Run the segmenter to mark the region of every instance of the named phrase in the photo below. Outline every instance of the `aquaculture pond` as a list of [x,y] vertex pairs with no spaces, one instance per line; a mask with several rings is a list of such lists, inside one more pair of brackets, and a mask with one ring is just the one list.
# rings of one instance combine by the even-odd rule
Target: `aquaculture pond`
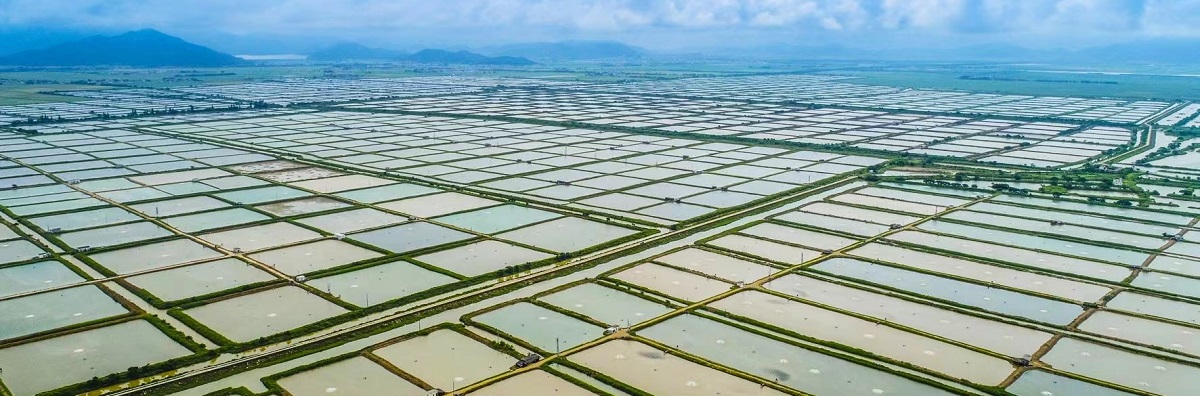
[[77,248],[88,246],[94,248],[106,246],[118,245],[170,236],[174,236],[175,234],[150,222],[137,222],[72,232],[57,235],[57,237],[69,246]]
[[165,301],[176,300],[213,293],[245,285],[278,279],[250,264],[234,258],[228,258],[208,262],[139,275],[127,278],[130,283],[147,291]]
[[561,378],[541,370],[521,374],[489,385],[481,389],[468,393],[472,396],[511,396],[515,395],[528,396],[596,396],[594,393],[571,383]]
[[712,303],[711,307],[775,326],[815,339],[836,343],[900,361],[907,362],[954,378],[958,378],[984,385],[997,385],[1014,370],[1009,361],[942,341],[840,313],[756,291],[746,291]]
[[1082,313],[1082,308],[1077,305],[967,282],[960,281],[853,259],[841,258],[834,258],[809,267],[811,269],[904,291],[920,296],[925,296],[974,307],[993,312],[1030,319],[1046,323],[1065,325],[1072,321]]
[[642,391],[655,395],[703,396],[716,395],[753,395],[757,396],[778,395],[786,395],[781,392],[741,378],[670,355],[663,351],[640,342],[627,340],[613,340],[571,355],[568,359]]
[[645,263],[608,276],[611,278],[623,281],[657,292],[686,301],[700,301],[729,290],[733,284],[709,278],[664,266],[650,263]]
[[369,208],[363,208],[297,219],[297,222],[333,233],[345,234],[372,228],[401,223],[408,221],[406,217],[392,214]]
[[602,336],[604,329],[549,309],[531,303],[521,302],[475,316],[472,319],[485,325],[490,326],[530,344],[544,351],[555,352],[572,348],[583,343]]
[[1101,386],[1064,376],[1038,370],[1032,370],[1024,373],[1011,385],[1004,390],[1019,396],[1049,396],[1062,395],[1066,396],[1073,395],[1100,396],[1129,396],[1133,394]]
[[1057,369],[1066,371],[1157,394],[1186,396],[1194,394],[1195,390],[1200,388],[1200,368],[1097,344],[1072,338],[1065,338],[1057,343],[1041,360],[1052,365]]
[[1195,328],[1139,317],[1106,311],[1100,311],[1092,314],[1088,319],[1078,326],[1080,330],[1124,340],[1196,356],[1200,356],[1200,336]]
[[1192,303],[1126,291],[1118,294],[1106,304],[1107,308],[1173,320],[1200,326],[1200,306]]
[[60,261],[41,261],[16,266],[0,268],[0,297],[46,289],[76,283],[84,279]]
[[1065,223],[1097,228],[1156,236],[1166,232],[1173,234],[1179,231],[1181,227],[1177,226],[1169,226],[1125,220],[1099,216],[1012,205],[1008,205],[989,202],[980,202],[969,207],[970,211],[983,212],[1001,215],[1024,217],[1042,220],[1048,224],[1051,221],[1060,221]]
[[319,233],[285,222],[275,222],[266,224],[239,228],[200,235],[199,237],[212,243],[230,250],[239,249],[246,252],[253,251],[290,244],[297,242],[315,239],[322,237]]
[[379,365],[364,357],[354,357],[278,379],[278,384],[293,396],[346,395],[359,395],[364,396],[386,394],[402,396],[422,396],[426,394],[425,390],[408,382]]
[[1031,232],[1060,235],[1064,237],[1129,246],[1146,249],[1157,249],[1165,245],[1165,240],[1160,236],[1148,236],[1108,230],[1077,226],[1069,224],[1053,224],[1048,221],[1025,219],[972,211],[962,210],[943,215],[939,218],[963,221],[983,225],[987,225],[1018,230],[1022,232]]
[[446,275],[428,270],[406,261],[395,261],[352,271],[310,280],[306,283],[316,288],[330,293],[344,301],[363,307],[380,303],[457,281],[457,279]]
[[237,296],[183,311],[188,315],[224,336],[236,342],[245,342],[261,337],[278,333],[344,313],[345,309],[298,287],[286,286]]
[[894,214],[887,211],[858,208],[858,206],[843,205],[827,202],[819,202],[802,206],[804,207],[799,209],[814,214],[850,218],[854,220],[883,224],[905,224],[920,220],[920,216]]
[[554,255],[495,240],[484,240],[465,245],[439,251],[416,257],[417,260],[469,277],[490,273],[511,266],[548,259],[554,257]]
[[916,231],[903,231],[887,236],[889,240],[914,244],[932,248],[952,253],[959,253],[970,256],[1001,261],[1040,269],[1115,282],[1120,282],[1130,275],[1130,269],[1120,266],[1082,259],[977,241]]
[[695,271],[731,282],[752,282],[770,275],[778,270],[776,268],[693,247],[691,247],[662,256],[654,258],[654,261],[689,270]]
[[452,330],[439,330],[426,335],[409,339],[371,351],[405,372],[414,376],[437,388],[448,390],[460,388],[506,371],[515,363],[516,358],[489,347],[473,339]]
[[289,275],[297,275],[376,258],[384,256],[381,253],[338,240],[329,239],[290,246],[248,255],[252,259],[257,260]]
[[450,192],[441,193],[410,198],[378,204],[377,206],[406,214],[427,218],[491,206],[499,205],[501,202],[466,194]]
[[793,211],[774,217],[778,220],[820,228],[859,236],[868,237],[884,233],[890,230],[890,225],[872,223],[856,220],[813,213],[800,211]]
[[436,218],[435,221],[486,234],[491,234],[531,224],[562,217],[562,214],[516,205],[503,205],[494,207],[475,210]]
[[786,243],[808,247],[817,250],[838,250],[858,242],[858,240],[815,231],[791,227],[770,223],[761,223],[738,231],[739,233]]
[[635,234],[637,230],[600,222],[588,220],[577,217],[565,217],[499,234],[497,237],[535,246],[556,252],[573,252]]
[[539,300],[589,317],[603,323],[627,326],[647,320],[669,312],[672,308],[661,303],[648,300],[623,291],[593,283],[585,283],[541,297]]
[[681,315],[638,331],[638,335],[761,378],[812,394],[821,395],[849,394],[860,395],[884,394],[905,395],[953,395],[944,390],[891,373],[827,355],[750,332],[709,319],[694,315]]
[[706,242],[704,244],[747,254],[769,260],[786,264],[799,264],[818,257],[821,255],[820,251],[798,247],[746,236],[731,234]]
[[162,220],[169,225],[184,232],[197,232],[210,230],[244,224],[266,220],[271,218],[266,215],[243,208],[232,208],[184,215],[166,218]]
[[82,323],[128,313],[127,309],[95,285],[85,285],[56,290],[0,301],[0,340],[28,335],[74,324]]
[[1005,286],[1056,296],[1078,301],[1096,301],[1111,291],[1110,287],[994,265],[985,264],[960,258],[945,256],[879,243],[871,243],[847,252],[856,256],[899,264],[906,267],[983,281]]
[[930,305],[821,280],[806,276],[788,275],[772,281],[766,285],[769,289],[815,303],[910,328],[1009,356],[1021,356],[1035,352],[1051,338],[1051,334]]
[[448,243],[470,239],[475,237],[474,235],[426,222],[415,222],[402,224],[386,228],[373,230],[351,235],[352,239],[379,247],[395,253],[404,253]]
[[83,331],[0,349],[0,362],[21,362],[21,364],[5,364],[3,382],[14,395],[31,395],[47,390],[85,381],[91,378],[124,371],[129,367],[139,367],[143,365],[189,355],[190,351],[175,342],[146,321],[136,320]]
[[1080,243],[1032,235],[1026,233],[1003,231],[936,220],[921,224],[920,228],[929,231],[961,237],[1004,244],[1031,250],[1038,250],[1128,265],[1139,265],[1148,258],[1148,254],[1141,252],[1097,245]]

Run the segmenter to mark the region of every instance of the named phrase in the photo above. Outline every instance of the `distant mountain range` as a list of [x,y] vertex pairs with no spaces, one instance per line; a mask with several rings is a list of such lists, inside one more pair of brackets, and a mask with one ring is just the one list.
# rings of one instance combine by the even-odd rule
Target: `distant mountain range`
[[[913,48],[891,47],[869,49],[835,44],[803,45],[772,43],[735,43],[680,54],[661,53],[653,56],[687,59],[711,56],[786,62],[810,60],[972,61],[997,62],[1039,62],[1069,65],[1126,64],[1165,64],[1194,65],[1200,63],[1200,41],[1184,39],[1155,39],[1078,49],[1033,49],[1006,43],[981,44],[949,48]],[[449,50],[431,49],[412,53],[345,42],[321,48],[335,41],[328,38],[273,36],[237,36],[215,32],[195,34],[215,48],[247,54],[307,54],[313,61],[351,61],[366,60],[448,64],[493,65],[529,65],[535,61],[639,59],[653,55],[644,49],[613,41],[573,41],[525,43]],[[246,60],[149,29],[108,36],[93,36],[97,31],[0,26],[0,65],[43,66],[91,66],[114,65],[145,67],[166,66],[199,67],[249,64]],[[405,46],[410,51],[421,46]]]
[[532,59],[569,60],[635,58],[641,58],[648,52],[643,49],[612,41],[565,41],[563,42],[535,43],[514,44],[488,47],[479,50],[483,53],[493,55],[503,55],[524,57]]
[[435,63],[454,64],[477,65],[503,65],[518,66],[535,64],[536,63],[524,57],[502,56],[487,56],[472,52],[466,51],[450,51],[435,49],[425,49],[413,54],[401,57],[399,60],[404,61],[422,63]]
[[394,61],[439,64],[488,65],[503,65],[512,66],[531,65],[536,63],[526,58],[510,56],[489,56],[467,51],[452,51],[437,49],[425,49],[412,54],[404,54],[398,51],[369,47],[355,43],[340,43],[309,54],[308,60],[319,61]]
[[112,36],[94,36],[55,45],[47,48],[27,50],[0,57],[0,65],[39,66],[93,66],[112,65],[146,67],[175,66],[190,67],[208,67],[241,65],[249,62],[231,55],[215,51],[151,29],[145,29]]
[[342,42],[319,50],[308,54],[308,60],[319,61],[337,61],[360,60],[393,60],[402,57],[404,54],[398,51],[368,47],[361,44],[348,42]]

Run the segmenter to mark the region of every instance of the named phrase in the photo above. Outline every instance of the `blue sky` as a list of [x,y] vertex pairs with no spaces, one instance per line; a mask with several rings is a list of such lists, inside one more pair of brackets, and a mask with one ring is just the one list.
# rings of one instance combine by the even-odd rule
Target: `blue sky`
[[652,49],[678,49],[777,43],[821,45],[830,42],[863,46],[936,46],[1002,42],[1038,47],[1074,47],[1163,37],[1200,39],[1200,0],[667,0],[104,0],[0,0],[0,27],[44,27],[112,31],[149,27],[180,35],[230,34],[336,38],[378,44],[428,43],[471,46],[527,41],[574,39],[610,39],[626,41]]

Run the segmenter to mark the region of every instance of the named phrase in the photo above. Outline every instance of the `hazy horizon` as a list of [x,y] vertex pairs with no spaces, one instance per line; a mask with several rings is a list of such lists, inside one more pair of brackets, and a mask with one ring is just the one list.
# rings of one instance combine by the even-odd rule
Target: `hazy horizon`
[[277,2],[211,1],[186,0],[166,2],[76,0],[42,1],[12,0],[0,6],[0,32],[43,31],[82,35],[152,28],[209,45],[279,47],[277,53],[345,41],[398,49],[422,47],[477,47],[528,42],[575,40],[615,40],[655,51],[691,51],[773,45],[806,46],[843,45],[866,49],[941,48],[1000,43],[1039,49],[1065,48],[1070,49],[1143,40],[1192,40],[1200,38],[1200,2],[1187,0],[897,0],[761,1],[513,0],[409,1],[366,0],[339,2],[295,0]]

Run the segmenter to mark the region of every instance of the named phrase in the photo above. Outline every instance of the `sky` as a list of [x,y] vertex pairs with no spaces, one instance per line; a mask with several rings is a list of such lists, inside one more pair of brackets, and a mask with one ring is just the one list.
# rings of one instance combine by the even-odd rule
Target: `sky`
[[631,0],[141,0],[0,0],[0,29],[45,28],[108,32],[152,28],[189,38],[212,41],[234,36],[319,41],[355,41],[384,47],[427,46],[481,46],[520,42],[580,39],[619,40],[654,50],[680,50],[751,45],[813,45],[838,44],[859,47],[936,47],[988,43],[1008,43],[1037,48],[1076,48],[1110,43],[1163,38],[1200,40],[1200,0]]

